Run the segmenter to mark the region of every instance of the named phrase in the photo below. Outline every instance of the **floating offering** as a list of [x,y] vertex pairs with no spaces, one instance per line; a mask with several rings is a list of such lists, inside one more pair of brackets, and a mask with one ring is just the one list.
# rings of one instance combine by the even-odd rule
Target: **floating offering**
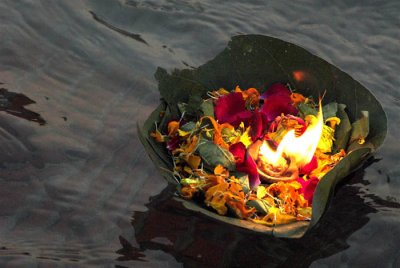
[[386,116],[380,104],[369,91],[342,71],[298,46],[271,37],[256,35],[235,36],[223,52],[214,59],[196,69],[175,70],[170,74],[160,67],[156,73],[162,98],[161,104],[138,130],[139,136],[149,155],[169,182],[177,185],[177,198],[185,207],[230,224],[280,237],[300,237],[317,223],[327,208],[328,202],[337,183],[360,166],[364,160],[382,144],[387,132]]

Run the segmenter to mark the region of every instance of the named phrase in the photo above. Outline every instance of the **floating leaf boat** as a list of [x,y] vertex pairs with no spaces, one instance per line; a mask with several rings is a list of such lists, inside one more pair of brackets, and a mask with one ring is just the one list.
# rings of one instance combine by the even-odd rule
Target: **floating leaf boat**
[[[174,70],[171,74],[159,67],[155,75],[159,83],[159,90],[162,98],[161,103],[138,130],[139,137],[151,159],[169,183],[178,185],[179,181],[169,172],[173,167],[173,163],[169,154],[165,147],[148,135],[155,129],[155,122],[159,129],[165,128],[170,120],[181,117],[182,103],[185,103],[185,112],[195,114],[201,109],[204,115],[210,115],[213,111],[208,104],[202,102],[209,92],[219,88],[234,88],[237,84],[244,88],[253,87],[262,89],[266,86],[276,82],[287,83],[299,90],[305,96],[313,96],[317,98],[323,94],[324,103],[339,103],[338,115],[346,110],[348,121],[338,128],[336,140],[334,144],[335,150],[342,148],[346,150],[347,154],[337,165],[322,177],[316,187],[312,202],[312,217],[310,221],[298,221],[286,224],[271,226],[267,226],[244,220],[220,215],[192,201],[176,197],[188,209],[199,212],[219,221],[255,231],[281,237],[297,238],[302,236],[318,222],[326,210],[335,187],[341,180],[361,166],[364,161],[383,143],[387,130],[387,121],[385,113],[380,104],[372,94],[358,82],[348,75],[331,64],[298,46],[272,37],[257,35],[242,35],[233,37],[226,48],[212,60],[195,69]],[[353,128],[351,136],[348,131],[348,127]]]

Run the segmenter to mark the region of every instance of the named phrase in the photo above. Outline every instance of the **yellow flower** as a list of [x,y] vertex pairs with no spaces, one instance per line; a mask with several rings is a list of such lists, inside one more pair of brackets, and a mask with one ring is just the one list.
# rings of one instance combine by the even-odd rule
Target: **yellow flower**
[[326,118],[325,123],[328,123],[330,127],[334,130],[335,130],[336,126],[340,124],[341,121],[340,118],[336,117],[331,117],[327,119]]
[[317,147],[321,152],[326,153],[331,152],[333,144],[334,138],[334,130],[330,127],[326,125],[323,125],[323,129],[321,137]]

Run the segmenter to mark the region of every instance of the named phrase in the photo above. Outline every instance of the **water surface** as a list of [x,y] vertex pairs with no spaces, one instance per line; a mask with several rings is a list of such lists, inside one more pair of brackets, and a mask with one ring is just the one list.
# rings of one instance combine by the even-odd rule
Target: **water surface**
[[[252,266],[373,267],[400,267],[400,166],[398,160],[399,143],[400,83],[397,72],[400,68],[399,27],[400,1],[340,1],[328,6],[325,1],[297,1],[291,4],[280,1],[187,1],[173,0],[141,1],[137,0],[93,1],[5,1],[0,2],[0,86],[33,102],[23,108],[41,118],[40,122],[0,109],[0,266],[11,267],[103,266],[110,267]],[[301,46],[332,63],[355,78],[370,90],[382,104],[388,116],[389,130],[385,143],[375,156],[375,160],[363,169],[351,175],[337,191],[332,205],[318,227],[300,240],[277,239],[255,234],[219,223],[185,210],[170,198],[171,191],[145,154],[136,134],[136,121],[143,122],[160,101],[154,74],[158,65],[167,69],[196,67],[211,59],[223,49],[233,35],[251,33],[270,35]]]

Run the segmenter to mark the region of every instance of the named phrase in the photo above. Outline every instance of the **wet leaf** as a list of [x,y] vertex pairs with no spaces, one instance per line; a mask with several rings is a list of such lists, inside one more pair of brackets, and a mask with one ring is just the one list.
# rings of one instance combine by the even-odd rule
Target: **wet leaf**
[[316,116],[318,115],[318,111],[315,109],[309,104],[304,103],[300,103],[297,107],[299,111],[303,116],[304,118],[307,115],[312,115]]
[[203,102],[203,99],[197,94],[196,94],[189,97],[189,100],[185,108],[187,109],[185,110],[188,115],[191,115],[196,117],[200,117],[202,112],[202,108],[201,106]]
[[348,140],[349,140],[352,128],[351,125],[349,118],[345,110],[346,106],[347,105],[341,104],[339,104],[338,107],[337,115],[340,120],[340,123],[337,127],[336,125],[335,134],[334,148],[333,150],[334,154],[342,149],[347,149]]
[[243,191],[246,195],[250,190],[249,179],[247,174],[236,172],[234,172],[230,173],[236,177],[234,178],[238,178],[239,182],[243,189]]
[[201,108],[200,106],[203,116],[207,116],[214,117],[214,106],[212,100],[206,100],[201,103]]
[[361,145],[364,144],[369,133],[369,112],[367,111],[361,111],[361,115],[359,119],[352,124],[352,130],[350,138],[349,145],[350,147],[353,143],[357,143]]
[[257,211],[259,213],[263,215],[269,214],[268,213],[270,207],[266,201],[259,199],[254,199],[256,200],[251,200],[247,202],[247,205],[250,207],[254,207]]
[[322,111],[323,109],[323,116],[324,120],[329,119],[327,118],[335,117],[337,113],[338,109],[338,104],[335,102],[331,102],[331,103],[324,105]]
[[235,161],[233,155],[229,151],[222,148],[218,146],[212,142],[204,139],[201,139],[198,146],[197,151],[199,155],[209,169],[212,170],[218,165],[222,165],[229,170],[235,170]]

